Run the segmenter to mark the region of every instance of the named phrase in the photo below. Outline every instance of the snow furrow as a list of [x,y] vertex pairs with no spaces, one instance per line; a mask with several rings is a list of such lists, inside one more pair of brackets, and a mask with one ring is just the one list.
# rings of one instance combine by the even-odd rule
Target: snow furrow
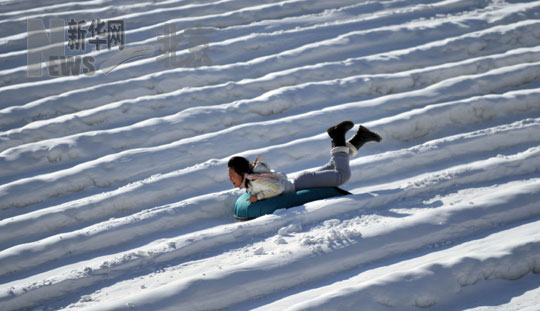
[[[502,16],[493,23],[485,23],[485,19],[467,15],[455,17],[463,20],[449,20],[436,21],[432,27],[426,27],[422,21],[405,26],[392,26],[366,31],[354,31],[341,35],[336,38],[312,43],[293,49],[286,50],[278,54],[251,59],[264,68],[272,67],[272,71],[321,62],[340,60],[361,55],[375,54],[388,49],[385,43],[389,40],[394,42],[394,49],[400,49],[444,38],[470,33],[471,29],[462,26],[469,24],[473,31],[479,31],[486,28],[493,28],[495,23],[503,23],[502,27],[508,27],[514,29],[534,22],[530,20],[523,21],[529,14],[534,16],[536,11],[533,2],[530,6],[516,7],[515,11],[506,9],[499,12]],[[93,76],[64,77],[50,80],[16,84],[0,88],[0,94],[13,101],[12,105],[18,105],[33,100],[32,96],[41,97],[78,88],[82,85],[86,86],[124,79],[136,70],[138,76],[156,71],[155,58],[149,58],[122,65],[107,75],[99,73]],[[207,53],[214,64],[227,64],[221,61],[227,57],[228,53],[213,53],[212,46],[218,43],[212,43],[209,47]],[[26,97],[12,96],[13,92],[23,90]],[[539,36],[537,32],[533,31],[525,34],[530,37]],[[39,87],[39,95],[34,93],[30,88]],[[251,50],[245,50],[246,55],[250,55]],[[21,67],[22,74],[27,67]],[[504,22],[512,24],[504,26]],[[234,51],[233,55],[241,52]],[[479,23],[484,25],[476,27]],[[185,49],[183,53],[189,53]],[[180,56],[184,54],[176,54]]]
[[[422,18],[428,19],[433,17],[437,14],[452,14],[460,13],[465,10],[470,11],[481,9],[487,4],[483,1],[475,0],[460,1],[456,0],[446,0],[439,3],[428,6],[422,4],[402,12],[392,13],[392,11],[399,10],[399,7],[384,8],[381,12],[382,7],[368,3],[355,4],[347,10],[338,12],[342,15],[349,12],[357,12],[358,17],[330,23],[328,16],[321,16],[322,24],[294,29],[284,28],[272,29],[273,33],[260,32],[258,25],[249,25],[242,27],[252,31],[246,32],[231,31],[227,29],[222,34],[221,30],[218,37],[224,42],[229,42],[225,48],[237,50],[243,50],[247,38],[247,45],[252,51],[252,56],[256,56],[261,51],[269,53],[276,48],[274,41],[280,41],[278,48],[282,49],[292,45],[287,42],[296,38],[296,46],[338,35],[350,29],[364,29],[392,23],[405,23],[412,20]],[[130,22],[130,29],[136,28],[127,32],[131,38],[143,39],[156,37],[160,34],[155,32],[144,34],[137,30],[147,31],[146,24],[151,23],[156,24],[157,19],[147,15],[158,15],[159,20],[165,21],[182,15],[188,8],[190,12],[190,18],[199,17],[195,9],[201,7],[206,15],[215,15],[228,8],[218,8],[227,4],[231,8],[240,9],[253,2],[237,1],[220,1],[220,3],[204,4],[197,6],[192,5],[167,10],[167,15],[164,15],[163,10],[148,11],[138,14],[128,14],[124,16],[114,16],[109,19],[123,20],[128,18]],[[17,58],[13,57],[4,57],[5,61],[10,63],[13,68],[26,64],[22,55]],[[76,15],[71,12],[68,17],[80,20],[89,17]],[[98,10],[106,12],[115,7],[105,7]],[[378,18],[361,18],[375,13]],[[317,10],[330,9],[327,4]],[[22,45],[19,47],[22,53],[27,46]],[[313,36],[312,31],[317,31],[320,36]],[[224,25],[218,25],[213,28],[224,28]],[[398,15],[388,19],[389,14]],[[304,16],[312,11],[303,11]],[[97,55],[110,53],[105,51]],[[101,19],[105,19],[105,17],[100,14]],[[209,26],[206,22],[199,21]],[[233,26],[238,29],[238,24]],[[286,22],[284,27],[288,27]],[[257,32],[257,36],[252,35]],[[13,52],[9,54],[15,56]],[[0,55],[1,60],[4,55]]]
[[[537,179],[501,185],[492,199],[484,195],[469,199],[475,203],[466,202],[423,212],[408,217],[398,223],[390,219],[375,227],[363,228],[361,218],[351,219],[344,228],[349,229],[342,238],[343,246],[332,246],[332,237],[318,242],[310,239],[309,233],[296,232],[292,231],[293,237],[287,239],[289,244],[299,244],[303,246],[293,252],[285,244],[273,243],[282,246],[283,250],[269,253],[270,249],[259,253],[248,262],[240,262],[221,268],[219,264],[221,257],[234,256],[234,253],[221,255],[205,260],[215,261],[216,265],[208,265],[206,270],[200,271],[196,262],[191,266],[174,266],[165,270],[165,278],[169,279],[164,285],[149,289],[139,290],[129,296],[111,301],[101,301],[98,306],[89,305],[85,310],[95,310],[102,308],[109,310],[122,310],[127,306],[136,310],[177,307],[183,310],[207,310],[223,308],[246,300],[252,299],[340,272],[359,267],[377,260],[393,257],[443,241],[461,239],[485,230],[493,229],[496,225],[515,222],[532,217],[538,217],[538,211],[535,207],[538,196],[539,183]],[[147,257],[155,255],[152,250],[134,250],[133,254],[120,257],[138,261],[153,262]],[[15,287],[12,291],[16,298],[3,303],[8,306],[17,306],[25,303],[24,294],[18,298],[16,293],[31,292],[29,286],[25,292],[22,288]],[[159,248],[168,249],[184,245],[189,249],[190,243],[172,244],[166,241]],[[274,236],[262,241],[266,247],[270,247],[272,242],[279,240]],[[303,274],[291,279],[290,274],[301,266]],[[430,233],[419,236],[410,231],[413,227]],[[167,275],[176,275],[181,272],[182,277],[171,281]],[[323,225],[331,228],[340,222],[329,221]],[[236,280],[234,288],[227,286],[232,279]],[[201,278],[196,275],[204,271],[206,276]],[[95,271],[90,266],[88,270],[90,275]],[[334,203],[324,208],[335,208]],[[478,217],[487,213],[490,217]],[[220,294],[216,295],[207,295],[211,292]],[[242,248],[236,252],[246,252]],[[150,284],[142,279],[142,284]],[[160,278],[158,273],[153,276]],[[357,202],[353,202],[357,209]]]
[[[148,97],[142,98],[139,97],[137,100],[124,101],[119,103],[123,107],[114,108],[119,111],[122,110],[122,120],[130,120],[129,115],[138,116],[143,115],[150,117],[154,112],[156,108],[155,107],[169,106],[172,111],[176,112],[185,106],[189,107],[191,105],[184,103],[184,99],[176,97],[172,98],[175,102],[181,102],[183,105],[170,105],[171,96],[179,92],[176,91],[164,98],[163,94],[153,95]],[[350,26],[351,22],[348,21],[344,22],[345,26],[340,24],[335,25],[312,27],[308,30],[314,32],[311,35],[302,33],[301,31],[296,31],[284,38],[263,38],[260,43],[254,42],[249,44],[258,46],[257,50],[261,49],[267,53],[269,46],[259,46],[268,42],[272,42],[277,48],[282,49],[287,46],[285,44],[285,39],[290,39],[294,40],[294,44],[299,45],[298,37],[304,38],[301,40],[306,40],[306,43],[312,41],[312,36],[320,34],[321,31],[324,31],[325,35],[331,38],[340,34],[343,31],[331,31],[319,28],[341,27],[354,28],[354,24]],[[86,130],[90,127],[95,128],[94,124],[102,128],[104,125],[109,123],[118,118],[117,116],[113,117],[110,110],[104,110],[105,107],[102,105],[99,110],[102,114],[108,114],[100,119],[94,115],[89,116],[89,112],[80,113],[76,115],[85,123],[85,127],[69,126],[70,130],[65,134],[75,133]],[[46,112],[48,111],[39,110],[34,112],[33,116],[24,115],[19,115],[15,112],[19,111],[23,112],[26,110],[19,107],[13,107],[7,108],[2,111],[7,117],[3,118],[3,122],[10,122],[11,118],[13,123],[26,119],[32,119],[37,116],[41,118],[52,113],[57,114],[59,110],[56,104],[55,106],[51,106],[52,111]],[[135,109],[128,110],[125,106],[127,105],[134,106],[140,106],[144,104],[144,100],[152,100],[152,108],[147,112],[140,111]],[[263,89],[270,90],[283,85],[283,82],[277,81],[272,81],[272,87],[267,87],[270,82],[266,77],[266,85],[263,84],[262,86],[256,85],[252,88],[256,90]],[[237,90],[231,89],[232,85],[228,83],[215,91],[230,93],[246,93],[243,89]],[[228,44],[225,49],[239,51],[243,50],[242,46],[237,48]],[[24,135],[24,129],[19,129],[15,131],[22,136],[27,137],[31,139],[32,135]],[[40,136],[43,139],[52,137],[51,134],[44,134]],[[207,97],[206,101],[215,103],[216,99],[209,100]],[[83,109],[78,102],[78,110]],[[39,125],[33,128],[34,130],[38,130]],[[252,57],[256,57],[253,51],[251,53]],[[106,105],[109,106],[114,107],[114,103]],[[91,98],[95,106],[95,98]],[[354,71],[360,72],[360,67]],[[239,41],[244,45],[244,40]],[[91,119],[91,121],[84,121],[87,119]],[[275,43],[279,41],[279,46]],[[199,104],[204,106],[204,102]],[[263,36],[260,33],[258,37]],[[12,142],[16,143],[17,139]],[[9,131],[5,134],[9,135]],[[159,88],[159,85],[154,86]],[[359,21],[362,22],[364,18]],[[190,96],[193,98],[194,94]],[[222,94],[219,99],[223,97]],[[6,147],[2,147],[3,150]],[[354,22],[359,22],[355,20]],[[327,70],[322,71],[326,72]]]
[[[82,4],[78,2],[72,2],[72,0],[60,1],[54,0],[50,0],[40,1],[39,3],[23,1],[16,1],[3,0],[2,3],[2,12],[0,12],[0,17],[18,15],[26,15],[33,12],[40,11],[44,12],[49,10],[54,12],[58,8],[62,9],[58,12],[61,12],[68,8],[75,6],[94,5],[105,5],[114,1],[110,0],[88,1]],[[135,2],[139,2],[134,0],[126,0],[123,4],[129,4]]]
[[[156,209],[154,213],[145,212],[122,219],[117,219],[79,230],[53,235],[43,240],[19,245],[0,252],[0,263],[5,267],[0,276],[20,271],[25,271],[53,261],[94,251],[123,243],[156,230],[164,230],[181,226],[187,223],[214,217],[222,217],[230,212],[229,208],[234,200],[234,195],[227,192],[209,200],[207,195],[199,200],[188,200],[175,205],[169,205]],[[335,216],[339,213],[352,212],[360,206],[383,206],[408,197],[415,197],[427,192],[474,183],[481,183],[497,180],[504,177],[534,174],[540,167],[540,148],[533,148],[515,155],[484,160],[469,164],[461,165],[438,172],[431,172],[428,176],[420,175],[404,185],[402,191],[387,189],[375,198],[368,196],[362,198],[365,202],[345,207],[321,210],[301,216],[295,220],[303,219],[303,224]],[[266,222],[264,227],[260,224],[253,222],[257,229],[257,234],[262,234],[283,225],[284,219],[277,219],[278,223]],[[353,163],[353,184],[366,178],[361,173],[363,164]],[[253,237],[255,233],[248,232],[237,235]],[[210,238],[205,234],[203,244],[208,244]],[[211,248],[223,242],[220,238],[216,244],[210,244]],[[162,217],[164,213],[172,217]],[[186,252],[177,250],[184,256]],[[194,247],[192,240],[189,247]]]
[[[49,119],[59,113],[64,114],[97,107],[103,104],[140,96],[140,99],[133,99],[134,104],[148,99],[142,95],[150,95],[150,99],[155,93],[164,93],[165,99],[176,94],[183,88],[195,87],[211,84],[226,84],[232,76],[242,73],[256,72],[260,74],[246,77],[269,79],[274,78],[279,69],[261,71],[262,65],[256,62],[235,64],[231,66],[194,69],[178,69],[162,71],[158,74],[142,75],[138,78],[110,83],[103,83],[92,87],[64,92],[59,96],[47,96],[39,95],[41,99],[32,101],[24,106],[11,107],[0,110],[0,128],[8,129],[24,120]],[[327,80],[332,77],[339,78],[360,73],[367,74],[403,71],[421,67],[440,65],[439,60],[432,55],[448,54],[447,61],[457,61],[476,56],[505,52],[512,48],[527,46],[537,46],[540,41],[540,35],[534,36],[537,25],[519,24],[507,28],[496,27],[480,32],[429,43],[412,48],[381,53],[373,56],[348,59],[346,62],[324,63],[320,65],[301,67],[293,71],[282,69],[281,75],[287,75],[286,82],[276,81],[277,87],[312,81]],[[93,128],[100,129],[99,125],[103,123],[107,126],[107,120],[100,119],[99,122],[87,122]],[[340,73],[343,63],[350,69],[341,75],[333,76],[334,72]],[[16,112],[30,110],[31,114],[19,116]],[[129,84],[129,92],[122,91],[125,84]],[[156,105],[155,109],[160,109],[160,105]],[[177,102],[172,99],[167,102]],[[32,113],[34,108],[39,110]],[[298,71],[302,73],[300,77]]]
[[[60,171],[28,178],[5,184],[0,186],[1,208],[22,207],[37,203],[46,199],[93,187],[104,187],[128,180],[142,174],[150,175],[170,170],[179,165],[190,165],[195,151],[200,161],[202,151],[207,150],[212,152],[209,158],[216,158],[216,152],[213,148],[207,149],[202,146],[212,145],[207,139],[217,134],[208,134],[197,138],[190,138],[164,146],[137,149],[110,155]],[[488,73],[476,76],[461,77],[438,83],[423,90],[413,91],[402,94],[390,95],[375,99],[368,103],[355,103],[323,110],[327,114],[334,109],[335,117],[342,119],[347,116],[357,115],[367,119],[381,117],[381,113],[394,113],[419,106],[436,103],[450,98],[471,96],[480,93],[490,93],[504,87],[517,86],[538,79],[540,64],[523,64],[492,71]],[[210,114],[207,107],[192,109],[192,113],[178,120],[182,127],[195,127],[216,121],[216,114],[222,124],[233,124],[242,118],[247,118],[251,115],[265,115],[271,112],[267,108],[278,109],[277,104],[281,103],[284,107],[290,107],[292,99],[285,100],[280,95],[263,99],[256,103],[238,103],[231,107],[218,107]],[[484,107],[482,102],[465,102],[452,108],[456,110],[458,115],[448,119],[449,124],[462,123],[474,122],[535,110],[539,108],[539,101],[535,101],[533,96],[515,97],[520,92],[507,94],[512,100],[516,99],[514,106],[507,106],[504,97],[499,106]],[[420,138],[427,134],[420,130],[427,130],[433,127],[441,128],[441,124],[434,124],[430,127],[418,127],[410,122],[402,122],[398,132],[390,132],[386,129],[381,129],[386,136],[399,140],[410,140],[409,137]],[[196,149],[190,148],[184,151],[178,148],[191,140],[195,140]],[[67,156],[61,150],[48,160],[54,162],[56,157]],[[32,195],[21,196],[29,186],[34,190]],[[281,130],[276,134],[283,133],[290,139],[292,133]],[[243,146],[247,143],[245,135],[240,136]],[[118,166],[117,163],[127,163],[132,169],[126,170],[126,165]],[[399,137],[400,133],[410,133],[405,138]],[[148,155],[153,155],[151,164],[148,160]],[[258,141],[257,137],[252,134],[252,139]],[[474,105],[483,105],[478,110]],[[232,120],[232,115],[237,115],[236,120]],[[429,116],[419,116],[430,120]],[[237,129],[233,127],[225,132]],[[204,120],[211,115],[211,120]],[[243,114],[238,116],[235,112]]]
[[[0,311],[181,310],[368,310],[372,311],[457,310],[536,310],[540,302],[538,287],[540,268],[540,135],[540,0],[366,0],[311,1],[307,0],[151,0],[100,1],[47,0],[25,1],[0,0]],[[307,169],[318,167],[329,159],[331,144],[325,129],[345,119],[356,123],[346,136],[352,137],[361,124],[383,136],[382,143],[369,142],[350,163],[351,177],[342,187],[354,194],[307,203],[242,223],[233,219],[233,206],[243,189],[232,189],[226,162],[233,154],[261,160],[292,177]],[[88,32],[85,51],[68,51],[67,38],[62,43],[66,53],[92,58],[97,70],[94,75],[55,75],[44,67],[42,76],[31,78],[27,71],[28,42],[27,19],[41,19],[47,29],[53,18],[93,21],[125,20],[125,49],[95,49]],[[176,27],[176,62],[169,67],[157,61],[165,56],[166,25]],[[148,55],[129,58],[108,73],[102,67],[144,47]]]
[[[538,227],[540,223],[537,221],[503,231],[444,250],[384,267],[374,269],[356,275],[345,281],[302,293],[267,306],[263,306],[256,310],[328,310],[345,309],[357,305],[360,301],[365,309],[376,310],[397,305],[412,308],[436,307],[441,308],[452,299],[459,299],[457,295],[467,287],[483,286],[483,284],[475,284],[481,281],[489,281],[498,279],[516,280],[531,272],[538,273],[540,269],[540,248]],[[416,287],[417,296],[387,294],[395,288],[405,287]],[[401,271],[398,273],[388,273],[393,270]],[[477,252],[482,248],[482,253]]]
[[[403,236],[403,232],[410,232],[410,228],[395,228],[390,240],[371,239],[365,235],[361,241],[356,244],[352,236],[347,247],[317,256],[310,252],[301,260],[290,263],[291,254],[282,254],[271,256],[260,255],[262,259],[255,259],[247,263],[241,263],[222,272],[215,268],[206,272],[206,277],[184,275],[182,279],[170,282],[157,290],[148,290],[137,295],[113,301],[103,301],[98,308],[90,306],[85,310],[96,310],[104,307],[110,310],[119,310],[128,305],[137,310],[151,309],[156,305],[164,307],[174,306],[185,310],[216,309],[260,296],[295,285],[300,284],[368,263],[382,258],[423,247],[428,244],[446,239],[455,239],[468,235],[476,229],[493,227],[492,221],[516,219],[530,217],[535,209],[537,197],[533,196],[525,199],[527,193],[539,191],[537,182],[535,187],[521,185],[521,189],[505,189],[503,199],[498,194],[494,196],[502,201],[497,204],[484,203],[477,209],[492,208],[501,211],[498,215],[493,211],[490,219],[473,218],[462,222],[451,230],[435,230],[427,236],[411,237],[411,233]],[[415,230],[421,227],[437,228],[430,218],[435,217],[435,211],[424,215],[424,225],[414,221]],[[534,266],[528,265],[523,274],[533,270],[538,271],[537,252],[531,252],[530,248],[525,248],[526,254],[532,257]],[[537,241],[539,235],[534,223],[529,229],[534,234],[530,238]],[[289,276],[301,267],[303,273],[294,279]],[[223,286],[233,280],[240,280],[234,288]],[[507,207],[517,203],[520,207],[509,212]],[[463,214],[446,215],[450,218],[465,218]],[[517,253],[516,259],[522,258],[524,253]],[[402,234],[402,243],[395,237]],[[404,220],[404,227],[411,222]],[[219,295],[207,295],[210,291]],[[439,220],[446,218],[439,215]],[[468,217],[472,213],[466,213]],[[381,248],[381,244],[387,246]],[[476,214],[480,216],[482,212]]]
[[[496,180],[510,172],[519,176],[539,169],[540,163],[537,150],[528,152],[504,159],[490,159],[472,166],[476,174],[469,172],[470,168],[458,169],[453,173],[447,171],[447,177],[418,186],[425,181],[410,181],[411,186],[407,191],[384,190],[377,197],[367,196],[360,196],[349,199],[334,199],[324,204],[312,204],[305,212],[288,211],[283,215],[267,217],[244,224],[227,225],[223,227],[209,229],[204,232],[197,232],[179,238],[167,240],[150,249],[144,248],[106,258],[97,266],[89,267],[83,264],[78,270],[84,269],[97,276],[96,280],[101,281],[108,276],[117,277],[119,273],[131,273],[134,266],[161,264],[181,258],[189,258],[191,254],[199,253],[223,244],[249,240],[256,236],[264,236],[290,224],[302,227],[354,211],[359,211],[360,215],[371,209],[377,209],[408,197],[413,198],[426,193],[433,192],[438,188],[448,188],[447,183],[463,186],[472,182],[479,183],[489,180]],[[484,201],[480,198],[475,198],[480,201],[473,204],[465,202],[456,206],[448,207],[449,211],[430,210],[420,216],[421,222],[415,220],[401,226],[413,225],[420,226],[422,222],[434,232],[417,239],[419,244],[413,248],[419,248],[439,241],[443,237],[455,239],[465,234],[469,235],[484,228],[489,228],[496,224],[511,223],[533,215],[539,216],[539,212],[534,203],[538,198],[539,183],[536,178],[525,182],[510,183],[510,186],[501,185],[499,190],[500,198]],[[23,292],[21,287],[14,290],[22,296],[15,295],[15,300],[26,300],[25,294],[33,289],[41,290],[45,287],[64,280],[54,278],[49,281],[44,280],[41,286],[32,285]],[[66,255],[50,252],[39,256],[25,256],[26,262],[38,266],[45,256],[52,260],[52,255],[60,258]],[[83,270],[70,273],[78,277],[83,286],[89,286]],[[318,243],[308,240],[310,231],[299,240],[312,249]],[[410,248],[411,236],[395,232]],[[84,248],[100,247],[99,243],[88,238],[89,244],[80,246]],[[24,262],[12,262],[8,266],[28,269]],[[353,249],[361,246],[350,245],[346,250],[350,254],[358,253]],[[512,203],[519,196],[522,200],[517,207],[513,207]],[[34,247],[26,247],[25,253],[40,251]],[[484,217],[470,217],[473,212],[481,213]],[[377,243],[376,249],[392,249],[396,247],[383,247]],[[205,207],[206,203],[194,200],[195,204]],[[41,248],[46,251],[48,243],[41,243]],[[73,278],[67,283],[75,287]],[[67,245],[76,245],[78,242],[66,242]],[[7,293],[4,299],[14,295],[13,290],[11,294]],[[364,261],[369,262],[370,256],[366,255]],[[433,213],[438,223],[434,226]],[[454,227],[447,223],[455,220]],[[523,194],[530,197],[523,201]],[[324,271],[325,276],[333,271]],[[390,240],[396,245],[395,237]],[[7,263],[5,255],[2,263]],[[524,168],[516,169],[518,164]],[[364,240],[370,237],[362,235]],[[310,256],[304,252],[301,256]],[[75,250],[65,249],[70,253]],[[69,234],[62,239],[69,238]],[[370,251],[365,249],[361,253]],[[411,251],[406,249],[400,252]]]
[[[206,28],[222,28],[237,25],[247,24],[263,20],[287,17],[283,15],[284,10],[293,16],[322,11],[346,4],[355,4],[354,0],[342,0],[330,2],[319,2],[313,3],[306,0],[288,0],[265,4],[254,4],[248,0],[222,0],[221,3],[233,3],[234,9],[225,13],[210,14],[194,18],[188,16],[179,18],[173,13],[163,21],[155,23],[150,26],[142,27],[135,30],[127,30],[125,35],[137,41],[129,42],[129,46],[152,45],[157,51],[159,47],[156,38],[164,35],[164,25],[173,24],[180,29],[197,29],[202,25]],[[113,81],[135,70],[139,75],[156,71],[156,58],[152,57],[139,61],[131,62],[129,66],[121,66],[112,72],[105,75],[98,71],[95,75],[90,76],[82,75],[52,80],[60,90],[68,90],[64,85],[66,81],[70,82],[71,88],[81,85],[96,84]],[[8,89],[27,85],[26,66],[21,65],[7,70],[0,71],[0,73],[10,75],[10,85],[5,87]],[[26,44],[27,37],[25,33],[2,39],[6,41],[15,41],[19,40],[21,45]],[[101,50],[88,53],[98,59],[109,56],[114,52],[110,50]],[[213,63],[222,63],[218,60],[226,56],[219,53],[213,53],[210,48],[208,51]],[[21,49],[20,57],[25,55]],[[37,77],[37,81],[43,81]],[[127,71],[122,72],[122,68]]]
[[[211,0],[199,0],[195,1],[175,0],[171,0],[160,2],[142,2],[134,1],[130,3],[123,1],[121,6],[115,5],[113,1],[90,1],[60,4],[21,11],[12,11],[7,14],[0,13],[0,17],[5,16],[9,16],[9,18],[0,21],[0,25],[3,27],[0,33],[0,40],[4,37],[17,34],[17,29],[25,29],[27,19],[36,18],[42,19],[47,23],[52,18],[62,18],[66,20],[73,18],[77,21],[97,16],[102,20],[111,19],[130,19],[130,28],[138,28],[147,25],[157,18],[164,20],[164,15],[156,14],[161,12],[157,10],[170,11],[172,7],[177,11],[182,7],[189,10],[191,14],[195,14],[195,11],[198,6],[206,7]],[[18,50],[24,50],[25,46],[12,46],[9,51]],[[77,9],[70,9],[73,5]],[[219,6],[214,4],[214,8]],[[144,15],[145,19],[141,19]]]
[[[51,140],[45,140],[2,151],[0,158],[6,164],[25,161],[28,156],[33,160],[32,165],[20,166],[13,164],[10,166],[19,170],[11,174],[21,174],[27,171],[39,171],[43,166],[53,170],[55,166],[78,163],[109,154],[113,149],[117,152],[134,147],[148,147],[168,143],[197,134],[201,131],[216,130],[220,128],[205,127],[204,129],[192,128],[188,131],[178,126],[177,119],[184,114],[182,112],[171,116],[153,119],[117,129],[83,133]],[[505,66],[538,61],[540,56],[536,49],[524,49],[514,53],[505,54],[452,64],[425,68],[396,74],[364,75],[326,82],[312,83],[279,89],[276,91],[286,97],[293,97],[297,107],[302,103],[308,103],[308,97],[315,92],[320,92],[322,96],[316,96],[322,106],[326,101],[322,95],[333,92],[332,99],[337,102],[398,92],[426,86],[457,76],[476,74]],[[24,128],[19,131],[9,131],[0,136],[5,143],[0,144],[0,150],[57,135],[59,127],[69,127],[70,131],[63,131],[64,135],[84,130],[76,125],[83,123],[97,122],[95,114],[88,116],[78,114],[76,119],[72,118],[48,128],[46,123],[40,127]],[[182,96],[175,96],[173,100],[182,102],[175,108],[195,106],[201,107],[220,100],[223,96],[223,92],[240,93],[246,94],[252,86],[248,84],[228,84],[219,87],[203,88],[197,92],[193,90]],[[147,104],[143,101],[121,103],[117,108],[111,104],[111,109],[100,108],[96,114],[103,114],[104,118],[126,120],[126,114],[141,115],[150,115],[156,105],[164,105],[172,99],[168,97],[162,100],[150,98]],[[64,154],[69,154],[69,158],[51,159],[51,153],[57,153],[59,149],[65,149]],[[265,81],[253,82],[256,87],[262,88]],[[140,136],[152,137],[148,142],[141,142]],[[0,178],[8,176],[0,174]],[[100,124],[106,119],[100,119]],[[354,92],[347,91],[354,88]],[[265,86],[270,89],[271,85]]]
[[[254,3],[253,1],[239,0],[222,0],[212,3],[200,3],[153,9],[147,7],[147,10],[133,13],[129,12],[123,13],[121,7],[115,5],[101,7],[97,9],[97,13],[102,13],[106,9],[110,10],[114,15],[109,17],[112,19],[124,20],[130,20],[133,25],[134,29],[127,29],[126,33],[136,40],[146,39],[153,37],[157,37],[158,33],[149,32],[148,30],[155,30],[163,26],[165,21],[192,21],[194,17],[201,23],[208,21],[217,20],[210,18],[218,16],[223,17],[216,26],[221,27],[231,24],[232,20],[231,16],[235,13],[246,11],[257,11],[267,8],[287,4],[295,4],[295,0],[286,1],[278,0],[266,0],[261,3]],[[0,39],[12,42],[12,46],[11,50],[15,50],[22,54],[25,49],[24,41],[27,39],[27,32],[21,32]],[[77,14],[79,12],[64,12],[55,14],[60,18],[67,19],[74,18],[91,18],[97,15],[90,11],[83,11],[86,16]],[[250,20],[256,16],[248,16],[247,19]],[[243,21],[237,20],[238,24],[242,24]]]
[[[462,134],[437,140],[407,149],[387,153],[382,156],[365,157],[352,163],[352,169],[364,182],[367,180],[372,183],[381,178],[389,178],[403,172],[416,172],[415,168],[422,168],[429,164],[444,163],[455,161],[461,157],[498,151],[519,146],[535,145],[540,143],[536,135],[540,126],[540,119],[520,121],[510,125],[500,126],[466,134]],[[98,200],[99,204],[85,205],[63,205],[25,214],[0,221],[0,248],[4,249],[17,244],[26,243],[60,232],[65,232],[64,228],[97,221],[94,215],[100,215],[99,218],[114,216],[118,206],[106,200]],[[160,225],[149,225],[155,230],[160,230],[174,224],[177,228],[185,224],[185,216],[175,222],[165,220],[168,224],[161,224],[164,210],[170,211],[170,205],[163,207],[154,208],[148,211],[143,211],[128,217],[129,223],[141,221],[155,223],[153,219]],[[219,217],[227,210],[228,200],[224,200],[225,206],[219,203],[219,207],[214,207],[214,203],[208,203],[204,204],[213,208],[202,208],[190,209],[200,216],[189,215],[190,220]],[[110,193],[105,197],[109,200],[116,196],[121,196],[114,201],[119,202],[125,198],[134,196],[133,191],[138,191],[148,198],[147,191],[142,187],[134,187],[130,189],[121,189],[125,192]],[[107,222],[98,225],[111,230],[117,225],[125,226],[121,221],[113,220],[112,225]],[[178,183],[174,179],[165,179],[164,185]],[[137,227],[139,233],[149,234],[154,231],[147,231]],[[181,201],[177,208],[183,207],[186,201]],[[107,239],[108,243],[117,242],[117,239]],[[190,179],[201,179],[196,174]],[[137,234],[130,234],[130,240]],[[154,186],[158,188],[164,190],[162,186]],[[392,170],[386,170],[387,167],[392,167]],[[140,202],[145,202],[141,196]],[[174,212],[172,217],[177,217]]]

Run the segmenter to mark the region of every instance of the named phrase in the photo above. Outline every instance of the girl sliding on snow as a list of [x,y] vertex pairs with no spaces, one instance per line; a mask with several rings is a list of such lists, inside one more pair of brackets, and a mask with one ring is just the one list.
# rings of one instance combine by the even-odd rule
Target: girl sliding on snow
[[360,147],[367,142],[372,141],[380,142],[382,139],[379,135],[360,125],[357,133],[347,142],[344,134],[354,126],[353,121],[344,121],[336,125],[328,128],[327,132],[332,140],[331,158],[328,164],[315,170],[303,171],[294,179],[288,179],[285,174],[271,170],[263,163],[256,160],[252,165],[247,158],[237,156],[230,158],[228,163],[229,179],[235,188],[245,188],[250,195],[249,202],[254,202],[272,197],[277,196],[283,193],[288,193],[310,188],[323,187],[336,187],[343,184],[349,180],[351,175],[349,164],[349,158],[353,157],[357,154]]

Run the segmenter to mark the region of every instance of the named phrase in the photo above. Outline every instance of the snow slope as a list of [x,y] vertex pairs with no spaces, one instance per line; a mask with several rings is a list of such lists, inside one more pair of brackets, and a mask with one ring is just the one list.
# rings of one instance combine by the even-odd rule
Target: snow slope
[[[125,1],[96,0],[80,2],[2,0],[0,12],[0,310],[475,310],[540,311],[540,8],[540,1],[466,0],[309,1],[305,0],[209,0]],[[226,168],[228,157],[239,154],[254,159],[258,154],[275,169],[292,174],[327,162],[330,144],[324,129],[347,118],[381,133],[383,143],[368,143],[351,162],[352,178],[344,187],[354,195],[318,201],[246,222],[236,222],[232,215],[234,202],[242,191],[231,189]],[[127,48],[153,47],[154,54],[131,59],[107,73],[100,70],[93,75],[27,77],[27,22],[29,18],[49,19],[125,20]],[[170,24],[186,39],[177,47],[177,57],[192,57],[198,51],[186,45],[190,32],[200,30],[209,44],[203,49],[211,63],[166,67],[156,61],[163,53],[157,39]],[[86,50],[98,67],[120,50]]]

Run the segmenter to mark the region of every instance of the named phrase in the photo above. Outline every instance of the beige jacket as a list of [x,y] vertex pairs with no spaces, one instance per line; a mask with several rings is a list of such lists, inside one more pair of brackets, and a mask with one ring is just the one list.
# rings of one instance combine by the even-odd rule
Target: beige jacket
[[249,193],[256,196],[260,200],[261,200],[277,196],[283,193],[289,193],[295,191],[293,182],[287,178],[286,174],[272,170],[265,164],[259,162],[253,169],[254,174],[250,174],[245,177],[249,180],[249,185],[246,190]]

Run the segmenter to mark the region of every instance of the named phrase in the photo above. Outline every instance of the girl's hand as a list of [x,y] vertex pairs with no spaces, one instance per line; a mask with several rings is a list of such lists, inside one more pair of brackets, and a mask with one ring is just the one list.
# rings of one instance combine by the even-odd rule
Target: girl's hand
[[253,195],[247,200],[250,201],[252,203],[257,202],[258,200],[257,196]]

